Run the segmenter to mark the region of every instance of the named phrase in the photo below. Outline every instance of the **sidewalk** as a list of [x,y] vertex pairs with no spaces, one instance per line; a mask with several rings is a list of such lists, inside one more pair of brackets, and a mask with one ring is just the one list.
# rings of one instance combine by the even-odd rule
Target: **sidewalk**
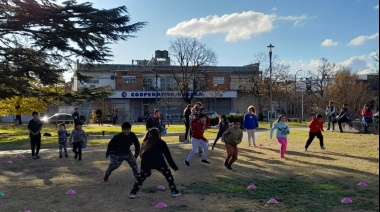
[[[0,151],[0,155],[27,154],[31,154],[31,150],[8,150],[4,151]],[[84,151],[106,151],[106,146],[102,146],[104,147],[87,147],[82,150]],[[53,148],[51,149],[40,149],[40,153],[53,152],[59,153],[58,152],[58,148]],[[183,143],[177,142],[179,143],[168,143],[168,147],[169,146],[190,145],[192,143]],[[269,131],[265,129],[264,130],[260,129],[255,134],[256,140],[260,134],[261,135],[264,132]],[[248,138],[247,132],[244,132],[243,135],[243,142],[247,140]],[[214,138],[209,138],[209,145],[212,145]],[[71,151],[72,148],[66,148]],[[217,142],[221,142],[220,140]],[[133,150],[133,145],[132,148]]]

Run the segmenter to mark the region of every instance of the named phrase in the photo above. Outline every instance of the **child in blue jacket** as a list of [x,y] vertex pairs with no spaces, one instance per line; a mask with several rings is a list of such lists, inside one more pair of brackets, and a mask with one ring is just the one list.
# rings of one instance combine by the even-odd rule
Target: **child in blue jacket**
[[246,129],[246,130],[248,134],[248,145],[251,146],[251,140],[253,145],[254,146],[256,147],[255,136],[255,132],[258,127],[259,127],[258,120],[256,116],[256,112],[254,106],[252,105],[251,104],[248,108],[248,113],[244,116],[243,123],[243,128]]

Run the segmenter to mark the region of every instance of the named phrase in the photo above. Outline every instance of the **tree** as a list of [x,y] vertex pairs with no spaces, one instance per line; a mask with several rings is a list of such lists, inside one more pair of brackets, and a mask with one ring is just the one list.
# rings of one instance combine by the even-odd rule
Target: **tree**
[[378,75],[380,73],[379,70],[379,51],[374,51],[372,55],[371,56],[374,62],[375,62],[373,71],[377,72]]
[[180,37],[175,40],[170,42],[170,48],[169,46],[170,53],[175,59],[174,63],[178,63],[179,69],[172,70],[172,75],[174,80],[177,85],[180,92],[185,103],[190,104],[196,93],[205,89],[206,84],[205,78],[206,72],[211,66],[216,65],[217,61],[217,57],[214,51],[207,47],[203,44],[192,38],[186,38]]
[[335,63],[331,64],[326,58],[322,57],[320,60],[320,65],[316,71],[317,72],[313,72],[309,71],[309,76],[312,78],[310,82],[310,89],[308,90],[313,90],[316,98],[323,101],[327,104],[328,100],[329,101],[326,97],[325,89],[324,89],[328,84],[330,80],[333,76],[334,75]]
[[361,114],[360,115],[361,110],[365,104],[369,103],[374,100],[375,94],[363,81],[359,80],[357,74],[352,74],[350,69],[346,68],[341,69],[343,70],[338,71],[335,77],[334,83],[330,85],[328,89],[331,94],[333,98],[334,102],[338,107],[344,105],[342,104],[347,103],[354,118],[358,118]]
[[[63,72],[73,69],[72,65],[76,59],[88,64],[90,68],[94,62],[102,63],[107,62],[112,55],[111,50],[107,45],[129,39],[147,23],[139,22],[129,25],[130,19],[125,6],[109,9],[96,9],[88,2],[79,4],[74,0],[68,0],[59,5],[52,0],[0,0],[0,99],[18,96],[35,97],[46,96],[68,102],[80,99],[89,101],[98,97],[102,98],[110,93],[109,88],[85,89],[79,92],[67,92],[63,93],[49,92],[43,93],[32,84],[36,82],[41,86],[54,85],[62,82],[61,76]],[[90,78],[76,73],[79,80],[85,81]]]

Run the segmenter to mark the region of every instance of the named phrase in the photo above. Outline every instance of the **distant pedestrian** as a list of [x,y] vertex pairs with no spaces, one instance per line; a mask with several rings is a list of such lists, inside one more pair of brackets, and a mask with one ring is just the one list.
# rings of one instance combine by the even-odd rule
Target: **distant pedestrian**
[[204,136],[204,131],[208,128],[207,123],[207,119],[205,114],[200,114],[199,116],[192,120],[191,125],[192,131],[193,129],[192,136],[192,148],[184,163],[186,166],[190,166],[190,162],[191,158],[195,155],[199,146],[203,148],[202,158],[201,162],[204,163],[209,163],[211,162],[207,161],[208,145],[208,141]]
[[177,190],[172,173],[165,161],[165,158],[173,170],[177,172],[178,168],[174,161],[172,157],[169,149],[165,141],[160,138],[160,131],[156,128],[151,128],[146,134],[143,140],[141,148],[141,171],[140,175],[137,179],[130,193],[130,199],[135,199],[137,193],[140,189],[143,183],[147,177],[151,176],[151,170],[155,169],[161,173],[166,179],[169,185],[170,190],[173,197],[181,196],[181,193]]
[[41,145],[41,137],[42,123],[38,117],[38,112],[34,112],[36,111],[32,112],[33,119],[30,120],[28,124],[29,135],[31,144],[32,159],[39,159],[39,153]]
[[237,145],[241,143],[242,141],[243,135],[243,131],[239,128],[241,128],[241,124],[239,120],[235,120],[234,123],[233,127],[228,128],[222,135],[222,140],[225,144],[227,154],[226,158],[224,162],[224,166],[228,169],[232,170],[232,164],[237,160],[238,156],[238,150]]
[[59,153],[59,158],[62,158],[62,154],[64,150],[65,155],[66,159],[68,157],[67,148],[67,138],[70,134],[66,129],[64,122],[59,125],[58,135]]
[[116,125],[118,119],[119,113],[118,115],[119,111],[118,113],[118,108],[114,108],[113,111],[113,125]]
[[[219,139],[220,138],[221,138],[224,132],[228,129],[230,124],[227,119],[225,115],[224,114],[219,116],[218,131],[217,135],[214,141],[212,146],[212,150],[213,150],[216,144]],[[240,125],[240,122],[239,123]]]
[[342,123],[349,122],[353,121],[352,120],[352,116],[351,113],[348,108],[347,106],[348,106],[347,104],[343,104],[343,107],[337,118],[338,125],[341,133],[343,132],[342,125]]
[[364,131],[367,132],[368,132],[368,128],[371,123],[373,123],[373,113],[369,105],[367,104],[365,104],[361,112],[362,116],[362,121],[364,124]]
[[153,116],[149,116],[149,117],[146,122],[146,130],[149,131],[149,129],[154,127],[160,130],[161,134],[165,129],[165,125],[164,123],[161,115],[161,111],[159,109],[155,109],[154,112]]
[[80,117],[78,112],[78,108],[75,107],[75,110],[72,115],[74,122],[74,124],[78,122]]
[[330,124],[332,124],[332,130],[336,129],[335,128],[336,113],[336,109],[334,105],[333,101],[330,101],[328,107],[326,109],[326,114],[328,125],[327,130],[330,130]]
[[82,123],[78,121],[79,122],[75,123],[75,127],[72,131],[70,135],[70,146],[71,144],[73,148],[72,150],[75,154],[74,158],[80,160],[82,160],[82,150],[83,146],[85,146],[87,142],[87,136],[85,132],[82,128]]
[[[132,125],[128,122],[124,122],[121,126],[122,132],[114,136],[110,141],[107,148],[106,154],[106,158],[110,157],[110,163],[107,169],[103,178],[104,182],[108,182],[109,177],[113,171],[117,169],[121,165],[123,161],[127,161],[132,170],[134,176],[135,176],[136,180],[140,175],[136,161],[140,153],[140,144],[138,139],[135,133],[131,131]],[[131,149],[132,144],[134,147],[134,154],[132,154]]]
[[287,149],[287,136],[290,132],[289,126],[288,125],[286,121],[286,116],[283,114],[281,114],[278,118],[277,123],[275,123],[273,127],[270,130],[270,137],[272,140],[273,131],[276,130],[277,130],[276,135],[276,137],[278,141],[281,145],[280,150],[280,156],[281,158],[285,158],[285,154]]
[[96,112],[96,120],[98,123],[98,125],[103,125],[102,118],[102,111],[99,109],[97,109]]
[[256,147],[255,134],[256,130],[259,126],[257,117],[256,116],[256,111],[253,105],[250,105],[247,110],[249,112],[244,116],[243,121],[243,128],[246,129],[248,136],[248,146],[251,146],[251,141],[253,145],[254,146]]
[[322,133],[323,129],[323,124],[324,124],[323,120],[323,116],[321,114],[317,114],[314,118],[313,116],[312,119],[310,123],[309,124],[309,137],[306,143],[305,147],[305,151],[307,151],[309,146],[312,142],[315,137],[316,137],[319,139],[320,143],[320,148],[325,151],[325,147]]

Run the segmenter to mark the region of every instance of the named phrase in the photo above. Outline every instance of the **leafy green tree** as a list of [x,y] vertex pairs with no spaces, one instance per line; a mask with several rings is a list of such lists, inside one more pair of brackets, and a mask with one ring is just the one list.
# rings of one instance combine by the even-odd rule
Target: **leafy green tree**
[[[67,92],[59,93],[50,91],[44,92],[36,87],[52,85],[63,82],[62,73],[76,68],[72,66],[75,59],[88,64],[90,69],[92,63],[104,63],[110,60],[112,53],[108,45],[134,37],[133,34],[145,26],[147,22],[140,22],[129,24],[130,20],[126,6],[109,9],[97,9],[92,7],[92,3],[78,3],[74,0],[68,0],[59,5],[52,0],[0,0],[0,100],[16,96],[33,97],[40,97],[44,100],[51,98],[60,100],[67,103],[85,101],[90,101],[107,97],[111,92],[108,87],[89,89],[84,89],[78,92]],[[86,81],[90,78],[76,73],[79,80]]]

